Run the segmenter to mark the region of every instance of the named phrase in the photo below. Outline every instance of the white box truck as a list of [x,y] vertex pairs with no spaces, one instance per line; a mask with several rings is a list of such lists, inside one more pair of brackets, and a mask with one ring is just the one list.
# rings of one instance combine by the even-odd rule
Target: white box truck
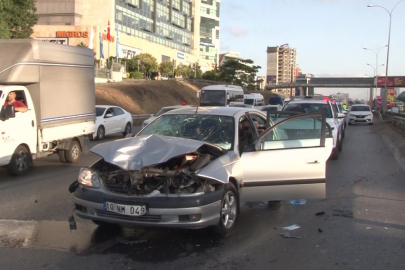
[[[88,49],[70,46],[66,46],[30,39],[22,39],[18,40],[0,40],[0,166],[6,166],[12,175],[20,175],[26,173],[32,165],[34,159],[57,153],[62,162],[74,163],[78,161],[81,152],[86,151],[89,138],[95,131],[95,93],[94,70],[94,52]],[[15,107],[22,102],[28,110],[21,112]],[[15,97],[18,103],[9,104],[10,95]]]

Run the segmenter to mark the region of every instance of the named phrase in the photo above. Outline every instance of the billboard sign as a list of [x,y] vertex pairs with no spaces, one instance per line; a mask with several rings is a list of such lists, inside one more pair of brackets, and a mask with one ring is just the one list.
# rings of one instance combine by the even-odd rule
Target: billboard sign
[[[388,77],[387,86],[394,87],[405,87],[405,77],[401,76],[397,76],[399,77]],[[384,87],[385,85],[385,77],[378,77],[377,80],[377,87]]]

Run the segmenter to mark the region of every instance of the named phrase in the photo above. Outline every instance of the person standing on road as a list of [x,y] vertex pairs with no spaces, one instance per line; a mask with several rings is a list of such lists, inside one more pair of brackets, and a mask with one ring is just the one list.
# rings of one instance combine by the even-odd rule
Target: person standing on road
[[16,93],[13,91],[9,92],[9,93],[7,97],[7,101],[4,104],[4,108],[5,108],[9,105],[13,105],[15,109],[15,111],[20,112],[26,112],[28,109],[26,105],[21,101],[16,100]]
[[346,110],[347,108],[347,106],[344,102],[343,107],[343,109]]

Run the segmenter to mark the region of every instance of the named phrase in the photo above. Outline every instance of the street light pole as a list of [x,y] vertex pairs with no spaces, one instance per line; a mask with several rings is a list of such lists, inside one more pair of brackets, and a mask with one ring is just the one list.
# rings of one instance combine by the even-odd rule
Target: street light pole
[[383,94],[381,96],[382,106],[382,110],[383,114],[385,114],[387,107],[386,101],[388,89],[388,70],[389,64],[388,66],[389,60],[390,42],[391,28],[392,14],[394,10],[400,3],[404,1],[405,0],[400,0],[392,9],[390,12],[387,8],[377,5],[369,5],[366,7],[378,7],[384,9],[389,15],[389,24],[388,41],[387,50],[386,65],[385,84],[384,88],[385,90]]
[[[388,45],[386,45],[377,50],[377,53],[375,50],[367,48],[362,48],[365,50],[369,50],[373,52],[376,56],[376,65],[375,65],[376,67],[374,76],[375,80],[375,85],[374,92],[375,96],[377,94],[377,90],[378,74],[378,54],[382,48],[388,47]],[[373,100],[374,96],[371,95],[370,96]],[[379,65],[382,66],[384,65]]]
[[[372,67],[374,71],[375,85],[375,94],[376,92],[377,83],[378,77],[378,67],[383,66],[385,65],[383,64],[382,64],[378,66],[374,67],[374,66],[368,63],[367,64],[367,65]],[[371,87],[370,89],[370,93],[369,97],[370,105],[373,98],[373,91]],[[377,62],[375,63],[378,63],[378,59]],[[371,105],[370,106],[371,108]]]

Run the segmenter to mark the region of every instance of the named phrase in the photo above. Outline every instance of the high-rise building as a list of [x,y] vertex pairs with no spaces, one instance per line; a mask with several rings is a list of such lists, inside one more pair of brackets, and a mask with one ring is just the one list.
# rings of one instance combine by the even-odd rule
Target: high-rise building
[[[266,80],[266,84],[278,84],[294,82],[296,77],[296,49],[292,48],[287,44],[282,45],[274,47],[267,47],[267,65]],[[280,91],[281,89],[277,89]]]
[[[187,65],[192,64],[198,61],[203,71],[210,70],[215,66],[219,49],[219,0],[68,0],[36,0],[37,13],[40,21],[34,26],[32,38],[74,46],[81,43],[93,48],[96,54],[94,58],[101,58],[101,48],[103,49],[104,59],[117,55],[117,49],[120,58],[131,58],[140,53],[151,53],[159,62],[175,60],[176,65],[180,64]],[[109,26],[111,40],[107,39]],[[119,46],[117,46],[117,37],[119,37]]]
[[219,40],[220,36],[220,30],[219,26],[220,20],[220,0],[195,0],[197,1],[201,1],[200,12],[199,16],[196,16],[200,19],[199,26],[200,24],[199,51],[200,55],[199,58],[211,62],[212,68],[218,65],[219,57],[219,52],[220,44]]

